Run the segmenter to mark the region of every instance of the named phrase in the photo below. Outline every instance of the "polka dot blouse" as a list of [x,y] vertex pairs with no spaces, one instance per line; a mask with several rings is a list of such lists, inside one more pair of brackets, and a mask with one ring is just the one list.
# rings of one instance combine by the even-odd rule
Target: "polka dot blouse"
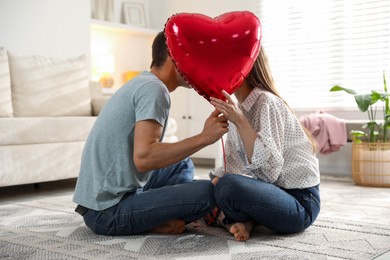
[[[225,144],[226,166],[226,172],[230,173],[247,175],[276,185],[287,189],[312,187],[320,183],[318,160],[312,150],[311,144],[305,134],[296,117],[289,110],[281,99],[270,93],[255,88],[239,107],[248,119],[252,127],[257,133],[257,137],[255,141],[253,155],[250,161],[247,157],[245,147],[235,126],[231,122]],[[222,177],[224,174],[224,166],[215,170],[213,174]]]

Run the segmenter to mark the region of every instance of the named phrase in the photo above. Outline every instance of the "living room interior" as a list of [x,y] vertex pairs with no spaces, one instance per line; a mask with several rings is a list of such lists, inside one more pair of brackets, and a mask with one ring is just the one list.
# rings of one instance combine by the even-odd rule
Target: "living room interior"
[[[59,258],[80,259],[213,259],[217,257],[224,259],[308,259],[390,259],[390,170],[390,154],[388,150],[381,158],[385,161],[378,179],[355,179],[352,173],[355,168],[353,161],[354,141],[348,132],[359,129],[367,122],[367,114],[359,111],[352,96],[330,93],[330,87],[338,84],[363,91],[383,89],[383,73],[390,70],[390,22],[382,17],[389,15],[390,5],[387,1],[345,1],[329,0],[324,3],[301,1],[292,4],[282,0],[215,0],[209,1],[148,0],[0,0],[0,259],[55,259]],[[213,17],[229,12],[244,10],[257,14],[262,24],[262,43],[268,54],[275,79],[298,118],[324,113],[345,124],[346,140],[333,151],[318,154],[321,176],[322,209],[318,224],[301,234],[281,236],[260,228],[256,231],[253,239],[242,244],[234,242],[224,230],[207,229],[198,223],[191,224],[183,235],[165,236],[149,234],[111,239],[89,233],[81,219],[74,211],[74,204],[71,200],[78,173],[83,146],[90,130],[104,104],[122,85],[142,71],[149,70],[151,59],[151,44],[157,33],[163,30],[167,19],[178,12],[198,13]],[[181,88],[171,94],[170,126],[164,141],[176,141],[200,132],[206,119],[213,107],[192,89]],[[224,154],[221,140],[191,156],[197,168],[196,178],[207,179],[211,169],[222,166]],[[385,117],[380,106],[377,111],[377,118]],[[307,27],[313,21],[318,21],[317,26]],[[329,128],[327,134],[335,135],[334,129]],[[368,17],[354,24],[359,17]],[[361,39],[355,35],[365,34]]]

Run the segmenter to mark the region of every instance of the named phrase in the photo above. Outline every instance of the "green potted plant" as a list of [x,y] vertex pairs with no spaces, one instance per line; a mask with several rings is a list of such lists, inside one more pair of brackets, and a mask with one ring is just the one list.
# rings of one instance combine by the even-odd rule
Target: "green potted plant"
[[[390,138],[389,134],[390,124],[390,113],[389,94],[387,88],[385,73],[383,73],[383,84],[384,82],[383,93],[373,90],[368,94],[360,94],[353,90],[336,85],[332,87],[330,91],[344,91],[354,96],[357,105],[360,111],[367,112],[369,121],[362,126],[367,131],[355,130],[351,130],[352,141],[352,176],[355,183],[367,186],[373,186],[390,187]],[[382,120],[377,121],[376,117],[378,105],[377,102],[381,102],[384,116]]]

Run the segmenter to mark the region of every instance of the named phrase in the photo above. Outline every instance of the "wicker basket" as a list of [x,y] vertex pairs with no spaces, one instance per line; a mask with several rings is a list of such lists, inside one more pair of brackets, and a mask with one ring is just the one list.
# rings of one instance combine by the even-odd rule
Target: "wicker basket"
[[359,185],[365,186],[384,187],[390,187],[390,142],[385,143],[359,143],[361,144],[353,143],[352,146],[352,177],[355,183]]

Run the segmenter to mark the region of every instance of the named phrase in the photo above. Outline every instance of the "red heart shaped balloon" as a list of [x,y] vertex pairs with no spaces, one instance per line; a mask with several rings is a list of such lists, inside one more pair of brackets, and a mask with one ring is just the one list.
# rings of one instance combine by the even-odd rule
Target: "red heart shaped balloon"
[[246,11],[237,11],[223,14],[214,18],[209,17],[201,14],[191,13],[181,13],[171,16],[167,21],[165,25],[165,31],[166,41],[169,53],[177,68],[184,78],[197,92],[208,100],[212,97],[221,99],[225,99],[221,93],[222,89],[231,94],[239,87],[244,79],[248,75],[259,52],[261,36],[261,25],[259,19],[253,13]]

